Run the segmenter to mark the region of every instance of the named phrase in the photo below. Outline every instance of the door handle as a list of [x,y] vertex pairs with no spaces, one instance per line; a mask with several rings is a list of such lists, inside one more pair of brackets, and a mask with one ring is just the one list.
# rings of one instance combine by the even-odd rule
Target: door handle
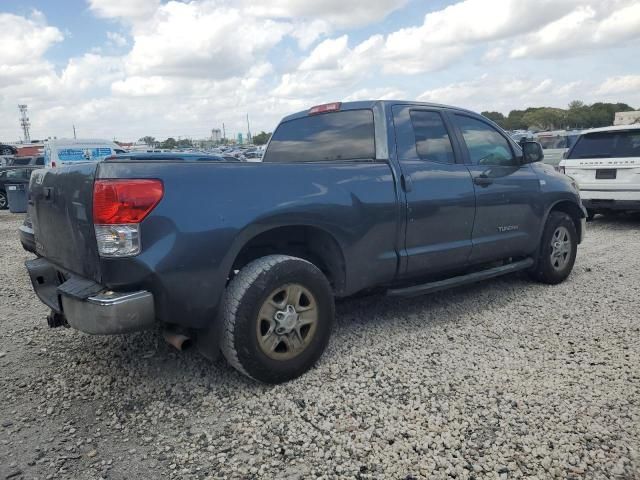
[[487,187],[493,183],[493,179],[485,175],[479,175],[481,176],[474,177],[474,182],[475,184],[483,187]]
[[407,192],[411,192],[412,190],[412,181],[410,175],[402,174],[401,177],[401,185],[404,191]]

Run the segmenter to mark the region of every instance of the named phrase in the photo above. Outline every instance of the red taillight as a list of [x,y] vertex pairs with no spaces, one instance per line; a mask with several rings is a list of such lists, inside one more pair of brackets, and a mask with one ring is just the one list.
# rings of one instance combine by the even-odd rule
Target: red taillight
[[56,167],[56,162],[54,161],[51,162],[51,167]]
[[94,224],[132,224],[141,222],[151,211],[163,197],[163,185],[160,180],[150,179],[128,179],[126,180],[97,180],[94,185],[93,198],[93,218]]
[[341,107],[341,102],[335,102],[331,103],[325,104],[315,106],[310,109],[308,114],[311,115],[323,113],[339,111]]

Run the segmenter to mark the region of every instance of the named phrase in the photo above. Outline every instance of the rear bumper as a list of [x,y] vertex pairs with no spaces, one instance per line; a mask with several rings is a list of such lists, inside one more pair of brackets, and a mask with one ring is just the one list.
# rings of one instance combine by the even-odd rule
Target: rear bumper
[[149,329],[154,327],[156,323],[153,295],[147,291],[125,292],[113,292],[98,284],[89,280],[74,276],[66,276],[44,257],[25,262],[35,292],[41,301],[54,311],[63,315],[70,326],[78,330],[91,334],[118,334]]
[[582,202],[585,208],[598,211],[601,210],[633,210],[640,211],[640,200],[625,200],[603,199],[584,199],[583,197]]
[[32,228],[25,224],[24,224],[19,227],[19,235],[20,241],[24,249],[29,252],[36,253],[36,247],[34,233]]

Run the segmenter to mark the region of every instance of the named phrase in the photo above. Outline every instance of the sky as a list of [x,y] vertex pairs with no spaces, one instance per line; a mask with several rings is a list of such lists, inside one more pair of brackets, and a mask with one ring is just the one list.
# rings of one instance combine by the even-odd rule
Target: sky
[[235,0],[0,0],[0,141],[18,141],[22,135],[17,104],[28,104],[32,138],[72,137],[74,124],[79,138],[107,138],[130,142],[144,136],[206,138],[224,123],[228,137],[247,130],[245,115],[249,114],[252,132],[272,131],[283,116],[324,102],[366,99],[400,99],[445,103],[480,111],[487,110],[504,112],[530,106],[566,107],[571,100],[623,102],[640,109],[640,0]]

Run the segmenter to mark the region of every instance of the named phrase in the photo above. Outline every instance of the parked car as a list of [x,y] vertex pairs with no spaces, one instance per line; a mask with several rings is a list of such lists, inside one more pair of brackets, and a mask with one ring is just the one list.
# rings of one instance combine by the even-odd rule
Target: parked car
[[185,337],[193,338],[201,352],[212,359],[221,350],[229,362],[243,374],[267,383],[283,382],[301,375],[315,363],[327,346],[334,321],[334,297],[348,297],[362,291],[379,290],[391,296],[413,296],[526,270],[536,280],[552,285],[564,281],[571,272],[585,229],[585,214],[574,181],[541,163],[542,149],[535,141],[517,145],[502,129],[480,115],[454,107],[398,101],[366,101],[323,105],[285,117],[277,127],[261,163],[130,161],[116,157],[97,163],[74,164],[33,173],[30,210],[38,258],[26,263],[36,295],[51,308],[50,326],[66,325],[93,334],[112,334],[162,327],[171,343],[178,346]]
[[0,167],[0,210],[8,208],[8,198],[6,186],[8,184],[28,184],[32,170],[39,168],[35,166],[28,166],[16,167],[10,166],[8,167]]
[[557,167],[564,156],[569,149],[575,142],[579,135],[579,131],[575,131],[557,130],[559,131],[539,132],[534,135],[534,139],[539,143],[540,143],[544,151],[544,163]]
[[26,156],[24,157],[14,157],[9,161],[9,166],[15,166],[32,165],[43,166],[45,165],[44,156]]
[[127,153],[120,146],[108,140],[94,139],[53,139],[45,142],[44,149],[44,154],[45,166],[49,168],[56,167],[71,163],[86,162],[96,162],[102,160],[107,157],[120,153]]
[[583,203],[587,209],[589,219],[593,218],[595,214],[613,211],[640,211],[640,125],[622,125],[587,130],[582,133],[573,147],[569,152],[566,159],[560,163],[560,169],[576,181],[580,189]]

